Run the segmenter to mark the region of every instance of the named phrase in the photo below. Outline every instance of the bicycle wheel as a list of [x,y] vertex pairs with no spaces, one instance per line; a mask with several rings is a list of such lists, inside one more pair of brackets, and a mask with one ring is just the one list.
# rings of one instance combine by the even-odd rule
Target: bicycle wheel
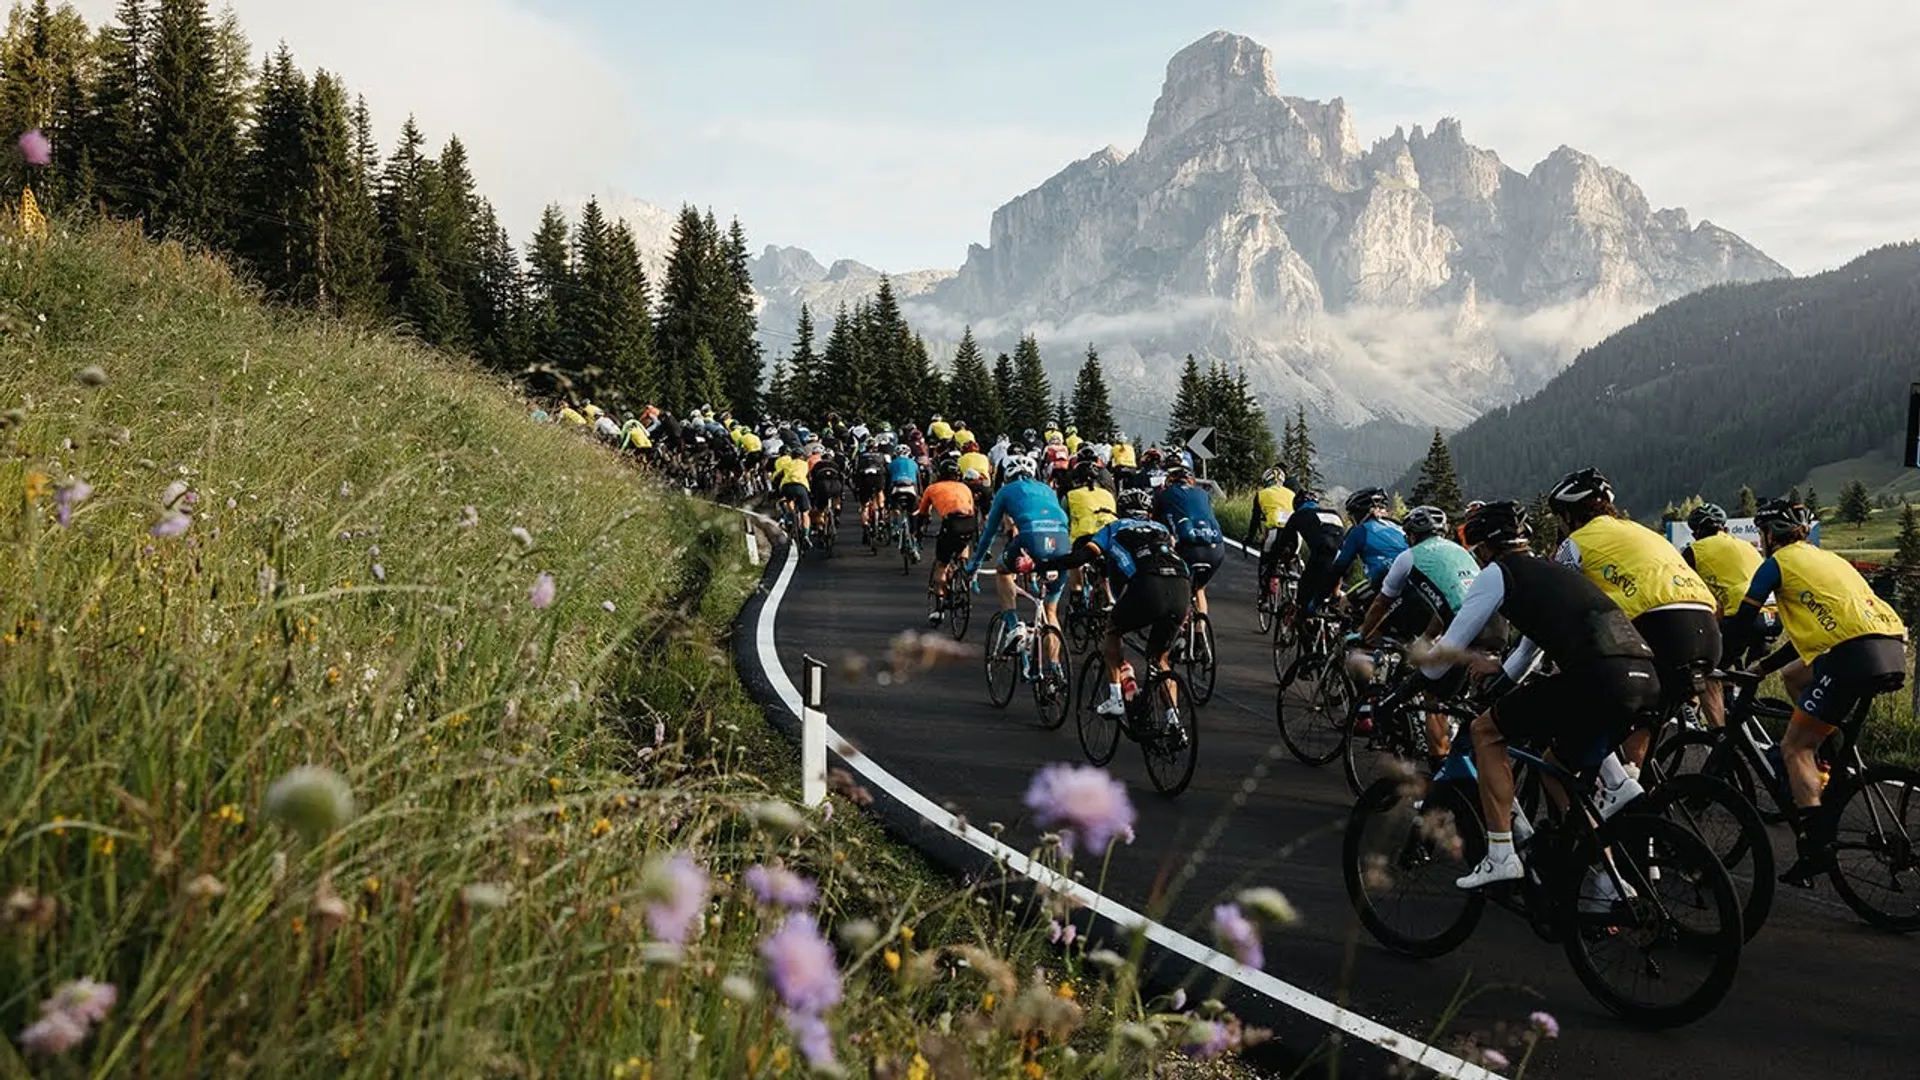
[[1682,825],[1706,842],[1728,873],[1739,895],[1745,939],[1751,941],[1769,916],[1776,889],[1776,863],[1768,831],[1757,810],[1725,782],[1704,774],[1684,774],[1667,778],[1644,799],[1646,810]]
[[1416,735],[1414,726],[1424,723],[1421,714],[1402,711],[1389,716],[1375,715],[1375,734],[1357,737],[1350,721],[1342,749],[1343,768],[1350,790],[1358,797],[1383,778],[1419,775],[1420,770],[1426,767],[1423,729]]
[[1181,659],[1186,681],[1194,691],[1196,704],[1204,706],[1211,700],[1217,676],[1217,652],[1210,618],[1205,614],[1195,612],[1186,633],[1187,645],[1183,650]]
[[1294,624],[1295,612],[1292,604],[1282,604],[1274,619],[1271,655],[1276,679],[1284,679],[1288,670],[1299,657],[1297,629]]
[[1198,705],[1183,677],[1173,671],[1150,677],[1130,709],[1129,719],[1135,726],[1151,782],[1162,795],[1177,796],[1189,786],[1197,763]]
[[950,573],[948,600],[945,617],[948,633],[956,641],[964,639],[969,627],[972,608],[971,590],[958,583],[959,573]]
[[1271,633],[1274,626],[1276,593],[1269,588],[1270,579],[1262,579],[1257,582],[1256,606],[1256,618],[1258,634],[1266,635]]
[[1091,765],[1102,766],[1108,764],[1116,754],[1122,731],[1122,718],[1099,714],[1095,707],[1109,696],[1108,677],[1104,658],[1096,653],[1084,659],[1075,696],[1076,726],[1083,751]]
[[1284,743],[1297,759],[1306,764],[1316,766],[1325,765],[1341,754],[1345,743],[1353,700],[1352,688],[1338,662],[1308,657],[1296,659],[1281,682],[1276,699],[1276,719]]
[[985,665],[990,701],[995,708],[1005,708],[1011,700],[1018,681],[1018,667],[1021,661],[1019,650],[1007,648],[1007,631],[1004,619],[995,618],[987,637],[985,653]]
[[[1737,973],[1743,939],[1738,891],[1708,845],[1685,827],[1651,814],[1620,814],[1603,825],[1600,834],[1624,891],[1614,886],[1589,845],[1562,869],[1561,879],[1551,884],[1559,908],[1572,923],[1562,942],[1577,978],[1604,1007],[1629,1021],[1657,1029],[1691,1023],[1713,1010],[1727,994]],[[1608,891],[1625,897],[1607,898]]]
[[1032,691],[1042,726],[1048,730],[1057,730],[1065,724],[1072,707],[1072,686],[1067,667],[1068,656],[1064,636],[1056,626],[1045,625],[1036,628],[1032,643],[1035,676],[1031,681]]
[[1456,785],[1431,785],[1388,778],[1371,785],[1361,795],[1349,817],[1343,841],[1343,870],[1348,896],[1361,923],[1375,939],[1391,951],[1413,957],[1432,958],[1454,950],[1472,934],[1485,910],[1485,892],[1457,889],[1455,881],[1473,869],[1486,852],[1486,833],[1469,793]]
[[1652,757],[1662,777],[1690,774],[1707,775],[1724,783],[1753,805],[1765,823],[1778,823],[1785,820],[1767,785],[1757,779],[1746,759],[1728,740],[1742,736],[1711,731],[1681,730],[1661,738],[1654,748]]
[[1845,787],[1829,805],[1835,817],[1835,865],[1828,877],[1842,900],[1870,925],[1899,932],[1920,931],[1920,860],[1916,856],[1914,836],[1920,831],[1920,807],[1916,807],[1916,792],[1920,790],[1920,772],[1900,766],[1881,765],[1868,768],[1863,777],[1855,774],[1842,781]]

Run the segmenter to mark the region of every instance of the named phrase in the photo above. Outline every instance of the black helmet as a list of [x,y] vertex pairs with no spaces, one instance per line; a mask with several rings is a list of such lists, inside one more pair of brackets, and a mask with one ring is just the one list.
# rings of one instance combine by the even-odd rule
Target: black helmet
[[1146,491],[1138,489],[1129,489],[1120,493],[1116,502],[1117,510],[1122,517],[1144,520],[1150,518],[1152,511],[1152,496]]
[[1176,463],[1169,466],[1166,470],[1167,481],[1184,481],[1192,479],[1193,475],[1191,470],[1183,464]]
[[1755,524],[1762,534],[1777,541],[1803,538],[1815,523],[1814,515],[1805,505],[1784,499],[1774,499],[1761,504],[1755,513]]
[[958,481],[961,476],[961,468],[957,458],[947,457],[940,460],[936,468],[936,475],[939,480],[946,481]]
[[1614,498],[1614,491],[1606,477],[1593,468],[1587,468],[1567,474],[1548,492],[1548,499],[1557,512],[1568,509],[1596,498],[1611,503]]
[[1403,523],[1404,530],[1409,537],[1424,537],[1436,535],[1444,535],[1448,526],[1447,515],[1442,508],[1424,504],[1409,511]]
[[1378,487],[1369,487],[1353,492],[1344,504],[1349,517],[1356,520],[1369,516],[1376,509],[1384,509],[1390,505],[1386,492]]
[[1077,458],[1079,462],[1091,464],[1097,462],[1098,456],[1091,445],[1085,445],[1078,451]]
[[1717,504],[1703,503],[1691,511],[1686,519],[1688,527],[1695,537],[1700,537],[1726,530],[1728,518],[1726,511]]
[[1465,539],[1469,546],[1488,544],[1500,546],[1512,546],[1525,542],[1530,533],[1527,510],[1520,502],[1510,501],[1489,502],[1471,513],[1466,519],[1463,526]]
[[1070,475],[1070,480],[1075,486],[1092,487],[1097,484],[1097,475],[1094,465],[1087,461],[1081,461],[1074,466]]

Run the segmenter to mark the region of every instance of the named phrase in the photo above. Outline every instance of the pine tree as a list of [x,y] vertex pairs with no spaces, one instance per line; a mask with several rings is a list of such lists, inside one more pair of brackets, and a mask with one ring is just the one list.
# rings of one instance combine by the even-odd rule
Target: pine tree
[[1207,389],[1204,377],[1193,355],[1188,354],[1177,385],[1175,398],[1170,410],[1166,439],[1170,443],[1183,443],[1197,428],[1204,425],[1203,415],[1206,405]]
[[1014,418],[1016,373],[1013,359],[1006,353],[1002,352],[997,357],[992,373],[995,405],[998,423],[992,426],[995,434],[1020,434]]
[[301,287],[311,276],[309,205],[314,167],[309,158],[308,119],[311,106],[309,84],[295,65],[290,49],[283,44],[263,65],[250,150],[242,167],[242,194],[246,211],[241,223],[238,251],[250,264],[269,295],[287,302],[310,300]]
[[1035,337],[1029,334],[1022,337],[1014,355],[1012,395],[1008,406],[1010,425],[1023,430],[1031,428],[1037,432],[1048,426],[1052,392]]
[[38,197],[50,207],[60,206],[75,167],[86,158],[76,132],[85,113],[84,102],[69,99],[84,97],[83,81],[90,73],[94,47],[84,21],[67,5],[52,10],[47,0],[33,0],[31,6],[15,5],[4,40],[0,40],[0,130],[16,133],[38,128],[53,146],[53,164],[46,168],[30,166],[21,158],[13,154],[0,155],[0,181],[10,192],[31,183]]
[[1843,486],[1838,509],[1841,520],[1857,526],[1865,524],[1869,519],[1873,508],[1871,496],[1863,482],[1856,479]]
[[[694,353],[708,331],[717,238],[709,230],[707,221],[692,205],[683,206],[674,230],[674,243],[660,291],[660,305],[653,336],[654,351],[658,361],[661,402],[671,412],[684,414],[687,410],[709,404],[717,408],[725,407],[725,398],[715,401],[703,388],[704,374]],[[714,355],[710,342],[707,354]]]
[[152,192],[148,223],[155,232],[219,247],[230,241],[240,139],[239,102],[227,66],[230,43],[223,42],[203,0],[160,0],[154,20],[147,109],[148,127],[144,155]]
[[1072,409],[1073,422],[1082,438],[1098,443],[1110,442],[1116,429],[1109,393],[1097,350],[1089,343],[1085,360],[1078,374],[1073,392]]
[[1411,496],[1413,504],[1435,506],[1445,511],[1452,519],[1460,517],[1465,500],[1459,484],[1448,444],[1439,429],[1435,428],[1431,445],[1420,469],[1419,476]]
[[1291,427],[1291,448],[1283,457],[1284,466],[1289,476],[1289,484],[1297,491],[1319,491],[1323,486],[1323,479],[1317,469],[1316,450],[1311,437],[1303,405],[1296,407],[1296,415]]
[[312,81],[303,129],[309,186],[302,214],[311,233],[306,237],[307,281],[297,287],[296,294],[326,312],[372,312],[377,307],[378,235],[372,196],[358,155],[355,119],[349,110],[345,87],[329,72],[317,71]]
[[[1790,503],[1805,505],[1800,489],[1796,484],[1790,490],[1787,496],[1787,501]],[[1809,509],[1815,509],[1815,508],[1809,505]]]
[[526,280],[515,246],[491,205],[482,199],[476,229],[480,245],[476,253],[477,271],[474,278],[475,290],[468,303],[478,355],[498,371],[512,373],[524,369],[530,350],[527,316]]
[[789,370],[785,357],[777,355],[771,369],[763,405],[767,419],[790,417],[794,414]]
[[657,395],[658,374],[652,352],[648,285],[632,229],[623,221],[609,224],[596,200],[589,199],[575,234],[575,256],[577,300],[573,310],[576,351],[587,362],[587,379],[596,401],[606,408],[637,414]]
[[1073,423],[1073,415],[1068,395],[1063,390],[1057,396],[1050,418],[1049,426],[1053,429],[1062,431]]
[[557,389],[584,379],[584,367],[569,337],[570,319],[575,294],[571,229],[560,206],[548,205],[527,248],[528,335],[531,364],[543,374],[542,389]]
[[803,303],[796,326],[795,343],[783,403],[779,408],[769,405],[769,410],[779,419],[801,419],[813,422],[825,412],[819,406],[819,399],[828,388],[822,381],[821,361],[815,350],[816,327],[809,307]]
[[846,418],[866,421],[877,430],[881,417],[868,417],[864,395],[865,378],[859,336],[855,330],[855,316],[842,304],[838,310],[824,346],[819,365],[823,381],[815,392],[811,404],[816,413],[800,418],[809,421],[823,421],[827,411],[840,412]]
[[1820,499],[1815,489],[1809,486],[1805,496],[1805,504],[1810,512],[1817,519],[1821,516],[1823,509]]
[[726,391],[723,375],[717,357],[710,346],[704,338],[697,341],[692,358],[690,372],[692,378],[688,386],[689,400],[694,403],[691,407],[723,409]]
[[1559,520],[1553,512],[1551,504],[1545,493],[1539,493],[1529,511],[1529,522],[1532,530],[1531,545],[1534,552],[1550,555],[1556,551],[1565,538],[1565,532]]
[[120,0],[114,23],[104,28],[99,38],[100,72],[92,93],[91,107],[81,139],[97,193],[110,211],[142,217],[150,203],[150,177],[145,157],[150,119],[151,44],[148,0]]
[[1739,490],[1737,496],[1737,510],[1735,516],[1743,518],[1751,518],[1757,513],[1758,505],[1756,497],[1751,487],[1743,485]]
[[733,219],[725,236],[716,246],[713,275],[715,283],[711,298],[716,356],[721,368],[726,397],[736,415],[751,416],[759,414],[760,383],[765,369],[754,309],[754,289],[749,266],[750,255],[744,230],[738,218]]
[[988,439],[1004,428],[1005,424],[993,378],[969,326],[965,328],[953,359],[948,388],[948,408],[955,415],[950,419],[969,422],[977,437]]

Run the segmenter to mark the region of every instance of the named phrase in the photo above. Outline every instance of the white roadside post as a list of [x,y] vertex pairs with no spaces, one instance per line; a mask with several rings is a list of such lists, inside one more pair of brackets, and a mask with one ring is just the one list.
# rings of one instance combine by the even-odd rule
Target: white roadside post
[[804,701],[802,711],[802,802],[808,808],[817,807],[825,801],[827,793],[826,717],[822,709],[825,664],[807,654],[804,658]]
[[759,557],[757,535],[752,517],[743,514],[743,519],[745,523],[746,545],[750,565],[759,566]]

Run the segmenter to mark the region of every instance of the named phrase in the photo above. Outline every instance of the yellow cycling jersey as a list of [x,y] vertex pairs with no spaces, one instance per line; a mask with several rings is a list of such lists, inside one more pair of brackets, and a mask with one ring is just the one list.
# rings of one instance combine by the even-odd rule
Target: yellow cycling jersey
[[1119,442],[1112,445],[1111,452],[1111,461],[1113,466],[1117,468],[1131,468],[1136,467],[1135,451],[1132,445],[1124,442]]
[[979,479],[983,481],[990,479],[993,474],[993,470],[990,459],[985,454],[977,452],[962,454],[958,459],[958,463],[963,479],[969,472],[977,472]]
[[954,431],[953,436],[953,440],[958,446],[963,446],[971,442],[977,442],[976,438],[971,430],[964,428],[959,428]]
[[1256,495],[1255,511],[1264,531],[1282,527],[1290,515],[1294,505],[1294,496],[1292,491],[1283,485],[1276,484],[1262,489]]
[[929,425],[928,434],[931,439],[938,441],[950,441],[954,436],[954,430],[949,424],[942,420]]
[[648,450],[652,448],[651,439],[643,426],[636,424],[624,431],[624,445],[637,450]]
[[1057,429],[1049,427],[1043,434],[1043,440],[1046,444],[1051,445],[1057,440],[1063,439],[1062,433]]
[[1717,610],[1718,598],[1672,544],[1652,530],[1629,520],[1601,516],[1574,531],[1568,541],[1578,549],[1578,567],[1632,619],[1652,609],[1675,604],[1697,604]]
[[1690,548],[1693,554],[1694,568],[1717,598],[1720,615],[1731,615],[1737,610],[1763,558],[1752,545],[1725,532],[1692,541]]
[[570,407],[563,407],[559,414],[559,419],[563,422],[577,426],[587,426],[589,422],[581,413]]
[[1082,438],[1076,434],[1071,434],[1066,436],[1065,443],[1070,454],[1077,454],[1083,442]]
[[774,464],[773,473],[776,486],[783,487],[789,484],[809,485],[810,466],[805,458],[782,457]]
[[761,452],[763,446],[761,438],[755,433],[748,431],[742,435],[739,441],[739,449],[745,453],[751,454]]
[[1069,528],[1070,538],[1075,541],[1093,534],[1117,518],[1115,494],[1100,485],[1090,488],[1082,486],[1070,489],[1065,497],[1069,518]]
[[[1778,570],[1779,584],[1774,590],[1784,632],[1800,658],[1808,662],[1847,640],[1872,635],[1904,637],[1906,628],[1891,606],[1880,599],[1854,567],[1838,555],[1801,540],[1774,551],[1771,560]],[[1756,573],[1763,578],[1771,576],[1764,567]]]

